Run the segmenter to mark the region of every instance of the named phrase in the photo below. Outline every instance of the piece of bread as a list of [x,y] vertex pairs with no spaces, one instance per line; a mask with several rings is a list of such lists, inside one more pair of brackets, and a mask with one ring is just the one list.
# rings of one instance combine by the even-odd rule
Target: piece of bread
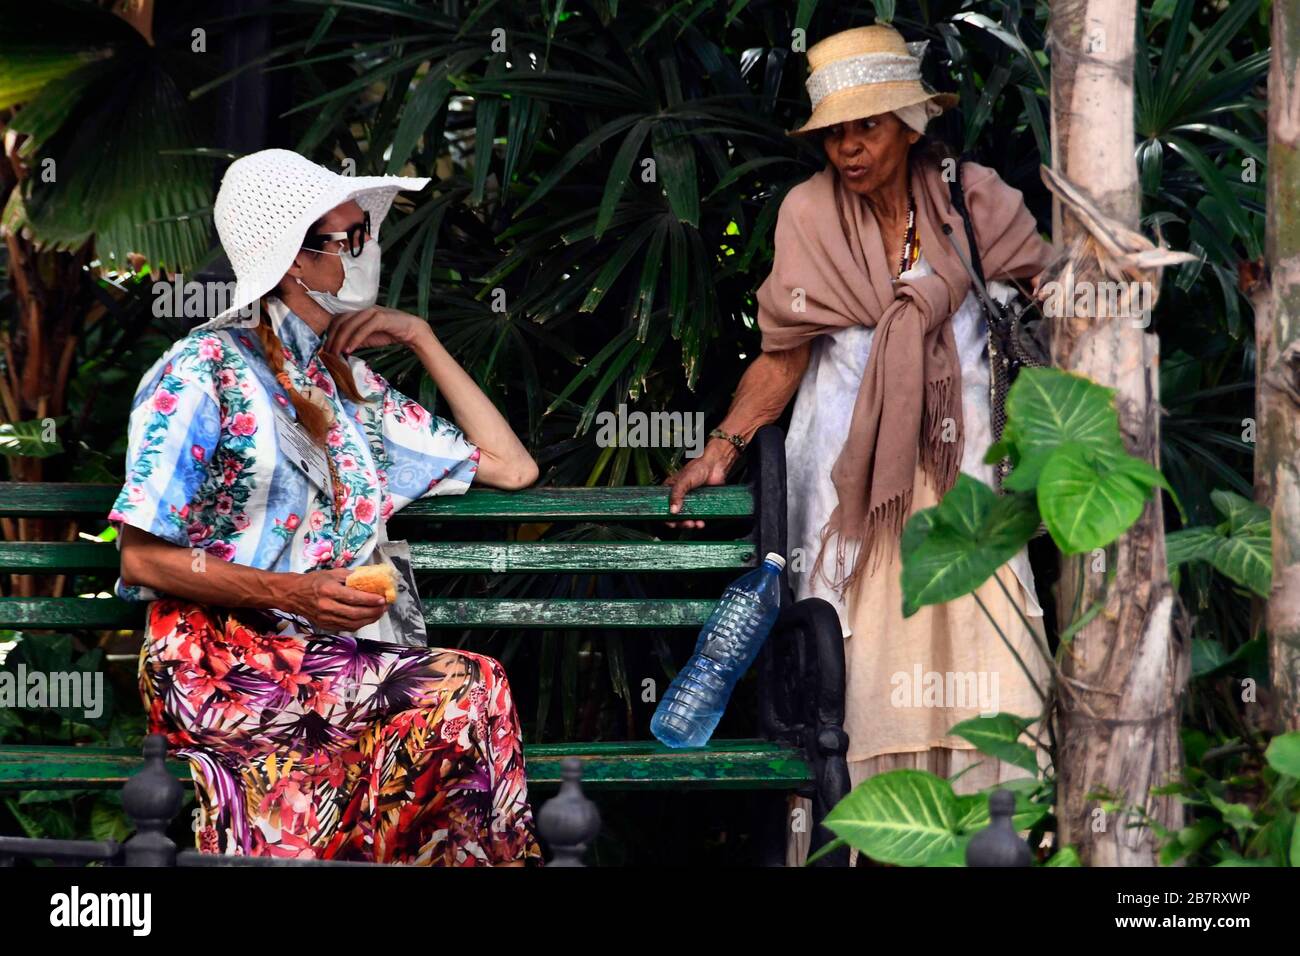
[[346,586],[373,593],[383,595],[389,604],[394,603],[397,597],[398,570],[390,563],[365,565],[354,570],[345,580]]

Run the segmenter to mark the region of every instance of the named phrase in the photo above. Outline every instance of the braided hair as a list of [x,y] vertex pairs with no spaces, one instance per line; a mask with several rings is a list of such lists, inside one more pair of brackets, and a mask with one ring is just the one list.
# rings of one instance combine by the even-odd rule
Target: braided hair
[[[285,390],[303,426],[318,445],[325,447],[332,419],[327,411],[311,401],[294,387],[285,367],[285,349],[269,318],[264,299],[261,317],[255,327],[267,361],[276,379]],[[322,346],[317,354],[342,394],[357,404],[374,399],[362,395],[357,387],[349,366],[340,355]],[[315,232],[321,223],[319,219],[308,231],[308,236]],[[306,251],[318,256],[320,251],[303,246]]]

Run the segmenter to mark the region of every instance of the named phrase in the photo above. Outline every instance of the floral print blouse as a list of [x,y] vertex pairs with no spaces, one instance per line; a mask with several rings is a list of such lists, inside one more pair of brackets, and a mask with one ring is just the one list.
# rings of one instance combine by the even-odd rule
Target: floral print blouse
[[[130,417],[125,483],[107,518],[116,525],[130,524],[182,547],[202,549],[210,557],[275,571],[305,571],[365,564],[376,546],[378,525],[416,498],[466,492],[476,474],[479,451],[455,425],[435,415],[396,389],[358,357],[346,358],[359,392],[374,399],[357,405],[338,392],[329,371],[317,357],[322,338],[281,302],[271,299],[261,321],[272,320],[285,351],[285,370],[300,393],[311,383],[324,392],[336,411],[326,450],[348,492],[336,527],[331,490],[318,488],[281,450],[277,440],[275,403],[294,421],[297,413],[264,358],[260,339],[252,329],[236,327],[194,332],[174,344],[141,379]],[[125,585],[119,577],[115,592],[125,600],[148,601],[164,596],[151,588]]]

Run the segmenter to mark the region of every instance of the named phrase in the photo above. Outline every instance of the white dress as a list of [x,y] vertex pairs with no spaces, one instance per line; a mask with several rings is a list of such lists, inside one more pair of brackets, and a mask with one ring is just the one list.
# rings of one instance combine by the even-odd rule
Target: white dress
[[[963,771],[954,786],[958,793],[969,793],[1026,774],[1022,770],[976,752],[935,745],[924,749],[898,741],[896,746],[873,748],[886,751],[865,759],[855,757],[875,731],[872,708],[881,706],[877,692],[862,700],[864,670],[869,676],[874,653],[872,645],[853,646],[864,640],[880,640],[880,634],[852,636],[850,608],[820,574],[814,581],[811,571],[820,547],[820,533],[838,500],[830,471],[841,449],[868,360],[874,329],[856,326],[822,336],[814,341],[809,364],[800,385],[786,442],[790,582],[797,600],[812,596],[826,599],[838,612],[846,650],[846,730],[850,739],[848,765],[851,788],[878,772],[894,769],[926,770],[944,777]],[[987,325],[972,291],[951,319],[962,372],[964,444],[961,471],[992,485],[993,469],[982,460],[991,442]],[[1007,565],[1023,591],[1022,613],[1031,618],[1042,618],[1026,549],[1022,549]],[[813,826],[790,829],[787,841],[787,866],[802,866],[808,856]],[[811,800],[793,794],[790,800],[791,819],[811,820]],[[990,295],[1005,303],[1015,290],[1001,282],[988,283]],[[915,268],[904,275],[923,275],[932,272],[923,255]],[[1037,665],[1037,658],[1026,650],[1028,661]],[[848,548],[847,561],[854,557],[854,548]],[[858,853],[850,851],[850,866]]]
[[[797,600],[812,596],[826,599],[838,611],[844,637],[850,636],[849,615],[843,599],[826,583],[825,574],[811,575],[820,547],[820,533],[838,500],[830,471],[843,445],[869,355],[875,329],[855,325],[817,338],[812,345],[810,361],[797,393],[785,445],[787,468],[788,527],[790,582]],[[990,418],[987,326],[975,295],[971,291],[951,319],[960,362],[963,397],[964,450],[960,470],[990,485],[993,481],[993,468],[982,460],[992,442]],[[1023,549],[1008,563],[1024,590],[1027,616],[1042,616],[1043,611],[1037,600],[1027,550]],[[989,295],[1005,303],[1015,289],[997,281],[988,283]],[[923,254],[904,278],[932,273]],[[849,548],[846,559],[851,560],[855,551]]]

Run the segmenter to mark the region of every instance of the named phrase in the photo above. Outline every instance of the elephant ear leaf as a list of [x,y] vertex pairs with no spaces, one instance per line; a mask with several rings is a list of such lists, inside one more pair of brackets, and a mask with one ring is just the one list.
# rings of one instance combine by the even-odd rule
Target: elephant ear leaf
[[1277,773],[1286,775],[1293,778],[1300,779],[1300,730],[1274,736],[1265,752],[1265,757],[1269,764]]
[[924,866],[948,856],[959,843],[959,804],[951,784],[946,780],[924,771],[898,770],[878,774],[858,785],[826,815],[824,825],[851,846],[880,862],[903,866]]
[[1266,508],[1230,491],[1218,490],[1211,493],[1212,501],[1227,520],[1215,530],[1223,533],[1223,538],[1210,560],[1216,570],[1265,599],[1270,595],[1272,572],[1271,534],[1271,516]]
[[1081,376],[1049,368],[1029,368],[1023,370],[1008,393],[1006,405],[1007,422],[1002,441],[995,448],[999,458],[1005,453],[1011,456],[1014,468],[1002,485],[1009,491],[1035,491],[1043,468],[1056,450],[1065,444],[1075,444],[1094,452],[1117,456],[1125,453],[1114,403],[1114,392]]
[[1038,506],[1050,534],[1065,555],[1086,552],[1109,545],[1138,519],[1153,487],[1166,485],[1163,475],[1148,463],[1123,452],[1116,454],[1095,450],[1083,444],[1071,442],[1056,448],[1042,467],[1038,483]]
[[1225,520],[1215,527],[1198,527],[1182,529],[1167,535],[1168,562],[1171,569],[1192,560],[1202,560],[1211,564],[1217,571],[1261,597],[1268,598],[1271,588],[1272,566],[1271,543],[1271,517],[1266,508],[1230,491],[1217,490],[1211,493],[1211,499]]
[[973,592],[1027,543],[1039,526],[1039,517],[1031,495],[998,495],[987,485],[963,473],[939,505],[917,512],[907,523],[901,540],[903,616],[911,616],[922,606],[943,603]]
[[981,752],[1036,774],[1039,770],[1035,753],[1021,738],[1027,728],[1033,723],[1033,719],[1019,717],[1005,712],[987,717],[977,717],[960,722],[951,728],[949,733],[962,737],[972,744]]

